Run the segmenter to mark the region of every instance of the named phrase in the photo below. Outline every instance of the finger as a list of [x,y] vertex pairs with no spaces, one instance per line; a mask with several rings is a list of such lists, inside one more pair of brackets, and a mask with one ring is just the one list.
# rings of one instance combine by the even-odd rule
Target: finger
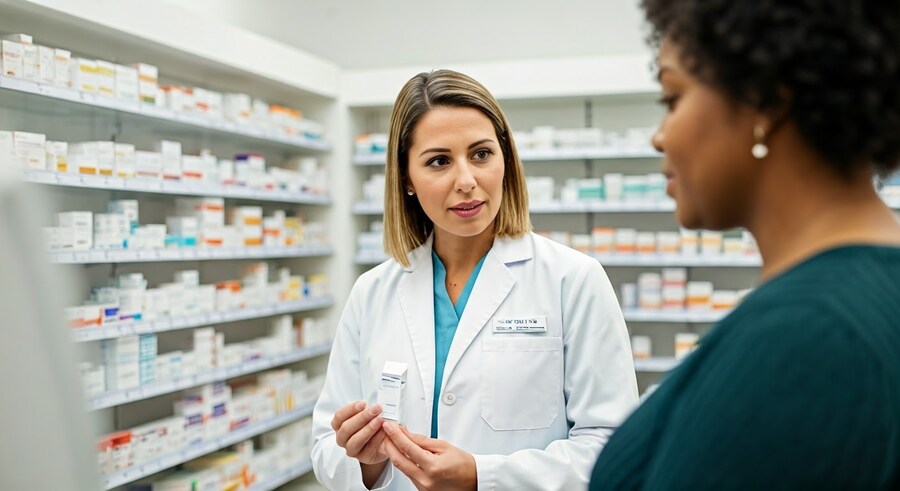
[[428,437],[422,434],[413,433],[405,426],[399,426],[402,430],[411,441],[420,447],[433,453],[444,449],[446,442],[441,440]]
[[376,405],[361,411],[344,422],[336,433],[337,441],[340,446],[345,447],[349,439],[368,424],[381,413],[381,407]]
[[338,409],[335,413],[332,420],[331,425],[334,431],[338,431],[344,421],[356,414],[364,408],[365,408],[365,401],[356,401],[346,405]]
[[399,470],[414,482],[422,482],[426,476],[424,471],[419,467],[397,447],[388,435],[384,442],[385,450],[392,464]]
[[359,456],[372,457],[377,456],[383,452],[383,444],[388,435],[380,428],[368,441],[360,451]]
[[358,454],[365,447],[367,443],[377,432],[382,431],[381,426],[383,419],[377,416],[349,437],[344,447],[348,455],[353,456]]
[[431,463],[434,457],[433,454],[421,448],[403,432],[397,424],[386,420],[383,426],[390,440],[398,449],[412,460],[416,464],[420,467],[425,468]]

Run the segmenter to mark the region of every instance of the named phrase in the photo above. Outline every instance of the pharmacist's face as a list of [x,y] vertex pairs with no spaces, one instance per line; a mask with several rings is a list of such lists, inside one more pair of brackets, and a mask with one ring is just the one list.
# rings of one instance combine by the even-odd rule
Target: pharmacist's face
[[752,157],[753,128],[756,115],[752,109],[729,99],[720,91],[702,82],[689,73],[680,57],[677,45],[667,40],[662,43],[658,56],[659,76],[666,113],[652,141],[654,146],[665,154],[663,172],[668,179],[666,192],[677,202],[676,217],[684,227],[720,230],[746,224],[752,194],[759,176],[760,162]]
[[408,154],[408,181],[405,186],[416,194],[408,199],[417,199],[426,214],[434,223],[436,236],[446,233],[462,237],[470,237],[493,231],[493,223],[500,208],[504,173],[504,157],[491,121],[478,109],[458,107],[439,107],[430,110],[420,119],[413,132],[412,144]]

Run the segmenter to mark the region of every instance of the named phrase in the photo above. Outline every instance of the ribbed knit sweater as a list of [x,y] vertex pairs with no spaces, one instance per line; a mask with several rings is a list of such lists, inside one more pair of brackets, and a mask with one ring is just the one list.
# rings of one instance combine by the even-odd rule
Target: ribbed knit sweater
[[602,451],[592,475],[590,490],[670,489],[674,490],[775,489],[806,490],[900,489],[900,248],[872,246],[847,246],[823,252],[765,283],[750,295],[702,340],[700,345],[619,428]]

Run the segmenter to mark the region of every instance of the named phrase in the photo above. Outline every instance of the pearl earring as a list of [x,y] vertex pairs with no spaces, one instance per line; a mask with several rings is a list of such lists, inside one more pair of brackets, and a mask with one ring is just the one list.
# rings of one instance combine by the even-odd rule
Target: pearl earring
[[409,196],[413,196],[415,193],[412,189],[408,189],[407,192],[407,193]]
[[757,159],[763,159],[768,155],[769,149],[764,142],[765,138],[765,131],[762,126],[758,125],[754,127],[754,138],[756,143],[753,146],[751,150],[752,155]]

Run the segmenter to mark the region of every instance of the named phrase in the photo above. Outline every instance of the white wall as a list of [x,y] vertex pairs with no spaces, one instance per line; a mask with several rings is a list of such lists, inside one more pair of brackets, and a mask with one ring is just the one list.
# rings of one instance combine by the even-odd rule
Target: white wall
[[450,2],[431,0],[410,1],[386,0],[375,2],[364,0],[190,0],[179,4],[310,52],[351,70],[426,64],[480,63],[528,59],[547,59],[604,56],[647,52],[641,29],[643,21],[637,0],[570,0],[563,2],[549,2],[545,0],[457,0]]

